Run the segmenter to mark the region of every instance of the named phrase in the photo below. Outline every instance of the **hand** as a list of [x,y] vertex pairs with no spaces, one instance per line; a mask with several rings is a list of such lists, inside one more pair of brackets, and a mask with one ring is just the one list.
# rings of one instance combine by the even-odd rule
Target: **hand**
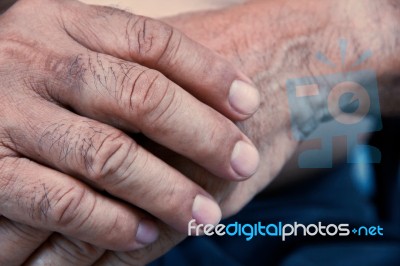
[[[398,53],[396,45],[400,33],[396,30],[400,11],[392,1],[364,1],[359,3],[346,1],[289,1],[258,1],[218,11],[193,13],[169,19],[168,23],[180,29],[196,40],[221,54],[246,72],[260,88],[261,96],[261,108],[254,116],[238,125],[255,143],[261,154],[261,163],[259,169],[251,179],[238,183],[233,183],[220,180],[210,179],[205,171],[193,166],[183,158],[173,157],[174,165],[184,173],[190,172],[200,184],[220,201],[224,217],[234,214],[269,183],[277,174],[293,152],[298,143],[292,136],[286,85],[287,79],[308,76],[317,76],[336,71],[320,63],[314,56],[318,51],[325,52],[328,57],[340,66],[340,50],[337,44],[340,38],[348,39],[348,61],[342,71],[353,69],[351,65],[364,51],[371,50],[375,56],[358,68],[371,68],[375,70],[382,88],[379,92],[381,101],[385,103],[380,109],[384,115],[399,113],[400,98],[394,82],[399,75],[399,60],[395,58]],[[159,241],[144,249],[127,253],[116,253],[108,252],[97,265],[140,265],[145,264],[163,254],[185,237],[169,229],[161,233]],[[46,252],[54,254],[49,248],[40,254],[46,258]],[[348,28],[349,23],[355,28]]]
[[[252,175],[258,165],[258,153],[250,141],[231,121],[198,100],[205,102],[231,119],[245,119],[257,110],[259,102],[258,92],[249,85],[243,75],[226,61],[163,23],[110,8],[90,6],[74,1],[21,0],[0,17],[0,95],[2,99],[0,126],[0,213],[5,224],[24,224],[43,230],[49,230],[112,250],[133,250],[157,239],[158,230],[148,213],[184,233],[188,221],[194,218],[200,222],[218,223],[220,216],[219,207],[205,190],[141,147],[121,130],[140,133],[201,165],[217,176],[241,181]],[[120,199],[114,199],[91,189],[85,182]],[[0,259],[9,258],[11,254],[4,248],[0,253]],[[18,259],[24,259],[24,255],[18,254]],[[43,233],[42,240],[49,234]]]
[[[283,1],[261,1],[221,11],[192,14],[168,21],[172,24],[182,29],[196,40],[217,51],[243,68],[262,89],[262,103],[260,112],[246,122],[239,124],[243,131],[248,133],[261,150],[262,165],[254,177],[247,181],[236,184],[207,178],[209,174],[204,175],[205,171],[189,164],[186,160],[175,155],[168,158],[183,172],[189,172],[195,175],[197,181],[201,184],[221,201],[225,216],[234,213],[258,192],[266,186],[277,173],[298,143],[290,135],[289,113],[285,91],[285,83],[287,78],[322,74],[330,71],[313,58],[316,51],[325,51],[336,63],[340,58],[335,45],[329,46],[330,42],[334,43],[341,37],[351,39],[361,51],[371,49],[382,56],[366,64],[378,70],[380,80],[390,71],[390,67],[382,69],[388,65],[392,67],[395,63],[390,55],[396,54],[392,49],[397,35],[393,32],[382,31],[381,25],[394,25],[395,20],[390,7],[381,3],[378,10],[374,8],[375,2],[363,3],[364,8],[355,8],[347,1],[324,1],[320,3],[313,2],[313,9],[304,1],[287,3]],[[182,239],[184,236],[167,227],[161,233],[159,241],[142,250],[126,253],[107,252],[96,265],[142,265],[158,257]],[[91,253],[77,252],[71,243],[57,235],[37,252],[32,258],[32,263],[42,260],[48,261],[60,259],[65,262],[73,254],[83,261],[89,257]],[[350,18],[364,18],[358,21],[357,29],[339,28],[345,20],[347,25]],[[362,30],[369,21],[385,18],[367,32]],[[349,57],[357,57],[360,53],[352,47],[349,51]],[[371,42],[369,38],[382,41],[377,36],[381,36],[385,43]],[[310,13],[316,14],[314,20],[309,21]],[[99,259],[94,255],[92,263]],[[353,11],[359,12],[355,17]],[[386,27],[392,30],[396,27]],[[326,11],[332,9],[332,13]],[[341,17],[344,13],[347,17]]]

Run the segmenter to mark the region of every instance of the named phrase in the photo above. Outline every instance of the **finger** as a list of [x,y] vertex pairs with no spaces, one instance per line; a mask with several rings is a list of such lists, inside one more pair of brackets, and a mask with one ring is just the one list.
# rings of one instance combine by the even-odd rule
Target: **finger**
[[10,220],[4,217],[0,217],[0,265],[8,265],[6,266],[20,265],[45,241],[51,233],[47,231],[43,230],[39,230],[26,225],[21,224]]
[[72,38],[84,46],[94,51],[110,55],[129,61],[137,62],[150,68],[158,70],[200,99],[232,119],[246,119],[259,108],[260,98],[258,90],[252,87],[250,80],[223,58],[190,39],[179,31],[159,21],[107,7],[89,6],[73,1],[69,1],[67,7],[63,7],[64,23],[65,29]]
[[24,265],[27,266],[55,265],[60,266],[68,266],[72,265],[87,266],[93,265],[103,254],[105,250],[90,244],[58,234],[53,234],[44,245],[43,245],[37,250],[34,253]]
[[143,216],[122,204],[96,193],[80,182],[70,177],[53,170],[44,167],[26,159],[6,157],[1,159],[0,184],[0,197],[1,201],[0,212],[8,219],[43,230],[54,231],[112,250],[132,250],[148,243],[141,242],[142,238],[140,234],[139,223],[143,227]]
[[[142,132],[152,140],[194,161],[219,177],[236,180],[242,180],[248,178],[256,171],[259,159],[257,150],[248,138],[229,120],[214,110],[200,102],[192,96],[158,72],[141,66],[105,55],[83,52],[68,63],[64,73],[76,73],[77,79],[64,75],[59,86],[55,86],[57,90],[49,91],[64,104],[70,106],[77,112],[88,117],[129,130],[137,130]],[[55,79],[51,75],[48,79]]]
[[117,252],[107,251],[75,239],[68,238],[58,234],[53,234],[46,243],[39,248],[29,259],[24,265],[29,266],[52,265],[56,262],[57,266],[81,265],[79,266],[92,265],[145,265],[161,255],[180,242],[185,236],[164,225],[164,227],[160,224],[162,231],[161,238],[150,248],[144,248],[135,252]]
[[98,266],[110,266],[117,265],[121,266],[138,265],[147,265],[151,262],[160,257],[182,241],[185,237],[185,234],[180,234],[169,227],[159,224],[160,232],[160,236],[157,241],[146,247],[145,248],[130,252],[107,252],[93,265]]
[[[31,121],[18,121],[19,130],[12,134],[11,139],[18,147],[18,152],[68,174],[80,177],[113,195],[143,209],[177,229],[186,232],[188,221],[195,219],[200,223],[217,224],[221,217],[220,209],[209,194],[199,186],[159,159],[139,146],[129,137],[122,132],[105,124],[82,117],[62,109],[52,104],[42,104],[40,110],[32,109],[27,114]],[[131,223],[137,222],[137,216]],[[36,102],[31,106],[39,106]],[[106,216],[110,219],[116,216]],[[51,117],[45,116],[50,113]]]

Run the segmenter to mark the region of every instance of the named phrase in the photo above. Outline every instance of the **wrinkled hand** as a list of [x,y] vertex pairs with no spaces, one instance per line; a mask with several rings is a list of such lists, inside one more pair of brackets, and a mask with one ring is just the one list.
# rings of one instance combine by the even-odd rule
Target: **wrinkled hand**
[[[87,5],[74,1],[36,0],[20,0],[0,18],[0,95],[2,102],[0,113],[0,210],[1,218],[0,237],[1,241],[0,264],[7,263],[7,259],[24,260],[30,253],[11,254],[14,241],[9,229],[34,227],[43,230],[55,231],[106,249],[119,250],[132,250],[148,244],[157,238],[158,232],[152,217],[156,217],[177,230],[185,233],[188,220],[195,218],[198,222],[217,223],[220,218],[220,210],[210,194],[176,170],[146,150],[122,131],[139,133],[197,163],[219,177],[231,180],[243,180],[253,175],[258,163],[258,153],[251,142],[226,116],[232,119],[245,119],[255,112],[259,104],[259,93],[247,83],[247,78],[225,60],[163,23],[114,9]],[[47,237],[48,233],[43,232],[32,238],[37,245]],[[90,184],[113,197],[95,191],[84,183]]]
[[[191,37],[218,52],[244,70],[253,80],[260,89],[261,95],[261,108],[252,118],[237,124],[253,140],[260,152],[261,162],[259,169],[251,179],[238,183],[227,182],[208,178],[209,173],[192,165],[185,159],[178,156],[170,160],[184,173],[188,173],[220,202],[223,216],[227,217],[237,212],[260,191],[266,187],[278,173],[298,145],[291,132],[290,112],[286,92],[286,81],[291,78],[329,74],[336,71],[353,71],[358,69],[352,65],[364,51],[370,50],[375,56],[358,68],[375,69],[383,89],[379,91],[380,100],[386,104],[381,107],[382,114],[399,113],[398,104],[400,98],[393,81],[399,76],[400,62],[393,59],[398,52],[396,44],[400,34],[397,30],[399,9],[393,1],[366,1],[362,2],[336,1],[266,1],[262,0],[220,11],[195,13],[168,19],[170,24],[181,29]],[[162,234],[157,242],[147,248],[129,253],[107,253],[102,259],[100,265],[111,265],[119,263],[123,265],[142,265],[156,258],[167,251],[186,236],[167,229]],[[347,52],[348,60],[341,70],[332,70],[329,66],[325,66],[315,59],[315,54],[320,50],[337,65],[341,64],[340,50],[337,42],[342,38],[347,39],[349,46]]]
[[[145,140],[143,144],[146,148],[175,167],[198,183],[214,196],[221,203],[224,216],[229,216],[241,209],[247,202],[273,178],[290,155],[296,145],[288,133],[288,109],[281,105],[286,100],[283,95],[269,95],[281,98],[269,99],[263,105],[263,113],[239,125],[241,129],[250,134],[263,148],[263,160],[268,162],[256,173],[254,182],[245,181],[240,183],[218,180],[208,181],[212,174],[176,153],[167,150]],[[127,253],[109,252],[91,246],[70,238],[66,238],[58,234],[54,234],[30,259],[28,265],[39,265],[43,263],[55,261],[60,265],[68,265],[74,263],[85,265],[136,265],[144,264],[159,256],[183,239],[186,235],[177,232],[168,226],[159,223],[159,227],[163,229],[157,242],[147,248],[134,252]],[[176,25],[191,25],[191,29],[186,29],[187,33],[196,33],[196,37],[207,45],[206,38],[208,34],[205,29],[187,18],[186,20],[178,20]],[[223,55],[233,61],[238,63],[238,54],[232,49],[223,50],[224,45],[230,45],[234,39],[225,39],[226,42],[221,42],[221,48],[214,46],[214,50],[223,51]],[[219,34],[220,29],[216,27],[210,30],[210,34]],[[262,80],[257,82],[265,87],[266,83]],[[208,18],[203,16],[205,22]],[[186,24],[188,21],[194,24]],[[263,89],[263,93],[268,92]]]
[[[220,201],[224,216],[228,216],[236,212],[273,179],[298,144],[291,136],[288,103],[285,87],[286,80],[290,78],[331,73],[331,69],[320,64],[314,57],[316,51],[322,51],[335,62],[340,62],[340,54],[336,45],[338,38],[347,38],[353,46],[348,48],[349,62],[346,68],[364,51],[370,49],[381,56],[368,62],[362,67],[373,67],[377,72],[381,81],[386,81],[381,78],[390,73],[398,63],[392,60],[397,37],[394,17],[387,0],[379,3],[379,9],[376,8],[378,1],[363,2],[360,6],[355,7],[348,1],[330,1],[312,2],[313,10],[307,1],[260,1],[221,11],[197,13],[170,19],[169,23],[181,29],[195,39],[216,51],[243,68],[246,72],[261,89],[262,102],[260,111],[250,119],[238,125],[257,145],[261,153],[261,166],[253,178],[241,183],[233,183],[209,178],[209,173],[175,154],[158,148],[152,144],[148,145],[148,149],[157,151],[159,156],[166,158],[183,173],[187,173]],[[91,255],[89,247],[77,249],[76,245],[82,247],[84,243],[54,235],[31,259],[32,266],[41,261],[60,260],[67,265],[68,261],[94,263],[98,265],[142,265],[156,258],[168,250],[185,237],[166,226],[158,241],[144,249],[128,253],[99,251],[95,256]],[[381,100],[385,94],[389,92],[380,92]],[[357,17],[352,13],[357,11]],[[390,103],[381,110],[389,107]],[[349,29],[349,24],[354,26]],[[382,30],[383,24],[386,30]]]

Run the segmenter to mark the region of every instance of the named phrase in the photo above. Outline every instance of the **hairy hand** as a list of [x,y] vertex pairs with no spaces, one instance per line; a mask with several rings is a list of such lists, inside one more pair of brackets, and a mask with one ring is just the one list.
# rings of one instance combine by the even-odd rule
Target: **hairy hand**
[[[221,11],[196,13],[169,19],[168,22],[184,31],[194,39],[213,49],[242,68],[261,89],[262,101],[260,111],[250,119],[237,125],[257,144],[261,152],[261,166],[253,178],[241,183],[233,183],[209,178],[211,174],[173,152],[163,150],[147,142],[146,147],[157,152],[158,156],[165,159],[183,173],[187,173],[213,195],[221,204],[224,216],[228,216],[236,212],[275,177],[297,145],[297,141],[292,138],[288,101],[285,88],[287,79],[305,76],[315,76],[329,73],[333,70],[323,65],[314,58],[316,52],[321,51],[339,65],[341,60],[337,40],[345,37],[352,46],[348,47],[349,61],[343,67],[344,71],[351,67],[351,63],[364,51],[369,49],[380,56],[368,62],[362,67],[371,67],[375,69],[381,82],[386,81],[385,77],[391,77],[397,63],[393,58],[396,53],[395,46],[398,36],[396,28],[397,23],[393,11],[392,1],[370,1],[359,4],[347,1],[305,1],[256,1]],[[88,258],[92,257],[91,263],[98,265],[142,265],[156,258],[168,250],[185,237],[165,225],[158,241],[144,249],[129,253],[101,251],[101,255],[92,256],[89,249],[75,249],[76,245],[83,246],[81,242],[55,235],[31,257],[32,266],[41,261],[59,260],[67,263],[73,257],[72,262],[86,261],[89,266]],[[383,100],[386,92],[381,90],[380,95]],[[385,111],[391,105],[385,105],[381,111]]]
[[[139,133],[197,163],[219,177],[231,180],[244,180],[255,172],[258,162],[258,153],[251,142],[227,117],[238,120],[248,118],[259,106],[259,94],[239,71],[217,54],[192,41],[179,32],[163,23],[114,9],[87,5],[74,1],[36,0],[21,0],[0,17],[0,96],[2,103],[0,110],[0,237],[1,241],[0,264],[21,263],[30,253],[22,248],[19,254],[10,253],[16,243],[10,235],[10,228],[19,228],[20,223],[43,230],[55,231],[107,249],[118,250],[135,250],[157,239],[158,232],[153,216],[184,233],[187,223],[193,218],[200,222],[218,223],[221,215],[219,207],[207,191],[146,150],[122,131]],[[37,245],[47,237],[48,233],[43,232],[32,238]],[[104,193],[97,192],[85,184],[90,184]]]
[[[251,179],[238,183],[234,183],[211,179],[208,172],[192,164],[180,156],[164,155],[184,173],[188,173],[220,202],[223,216],[227,217],[237,212],[260,191],[266,187],[278,173],[299,143],[292,135],[291,119],[285,82],[289,79],[307,76],[317,76],[336,72],[370,68],[376,71],[381,86],[379,92],[380,100],[386,104],[381,108],[383,114],[399,113],[398,104],[400,98],[398,93],[394,94],[396,90],[396,79],[399,75],[399,62],[396,58],[397,51],[396,44],[400,34],[397,29],[398,18],[397,14],[400,9],[393,7],[395,1],[367,1],[360,3],[345,1],[289,1],[257,1],[223,10],[210,12],[200,12],[167,19],[168,23],[180,29],[194,39],[219,53],[245,71],[261,90],[261,108],[254,116],[238,125],[255,143],[261,154],[261,163],[259,169]],[[169,229],[161,233],[159,241],[145,249],[128,253],[106,253],[97,265],[111,265],[119,263],[123,265],[142,265],[158,257],[185,237]],[[349,44],[347,52],[348,59],[341,69],[332,70],[330,66],[326,66],[316,59],[317,52],[322,52],[336,64],[340,66],[341,60],[339,41],[343,37]],[[352,66],[362,53],[369,50],[376,55],[359,67]],[[51,254],[55,253],[46,249]]]

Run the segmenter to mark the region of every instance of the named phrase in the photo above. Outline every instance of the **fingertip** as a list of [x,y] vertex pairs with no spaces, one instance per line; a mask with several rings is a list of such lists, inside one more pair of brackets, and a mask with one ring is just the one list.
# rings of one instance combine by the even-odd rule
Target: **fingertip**
[[260,94],[258,90],[250,83],[240,80],[234,80],[231,85],[229,91],[229,102],[233,110],[237,112],[239,116],[243,116],[247,118],[255,113],[259,109],[260,103]]
[[200,194],[195,197],[192,208],[192,216],[195,220],[197,224],[209,224],[216,225],[220,222],[222,215],[222,213],[220,208],[216,202],[209,198]]
[[244,141],[240,141],[235,144],[231,157],[231,166],[238,176],[236,177],[238,181],[244,180],[254,175],[258,168],[260,159],[258,150],[256,148],[253,144]]
[[127,249],[128,251],[132,251],[143,248],[153,243],[158,239],[159,235],[159,230],[155,222],[152,221],[148,219],[142,219],[139,223],[136,233],[136,234],[131,242],[128,246]]
[[156,241],[159,235],[159,231],[157,226],[156,223],[150,220],[146,219],[143,219],[139,224],[136,236],[136,240],[140,243],[146,245],[150,244]]

